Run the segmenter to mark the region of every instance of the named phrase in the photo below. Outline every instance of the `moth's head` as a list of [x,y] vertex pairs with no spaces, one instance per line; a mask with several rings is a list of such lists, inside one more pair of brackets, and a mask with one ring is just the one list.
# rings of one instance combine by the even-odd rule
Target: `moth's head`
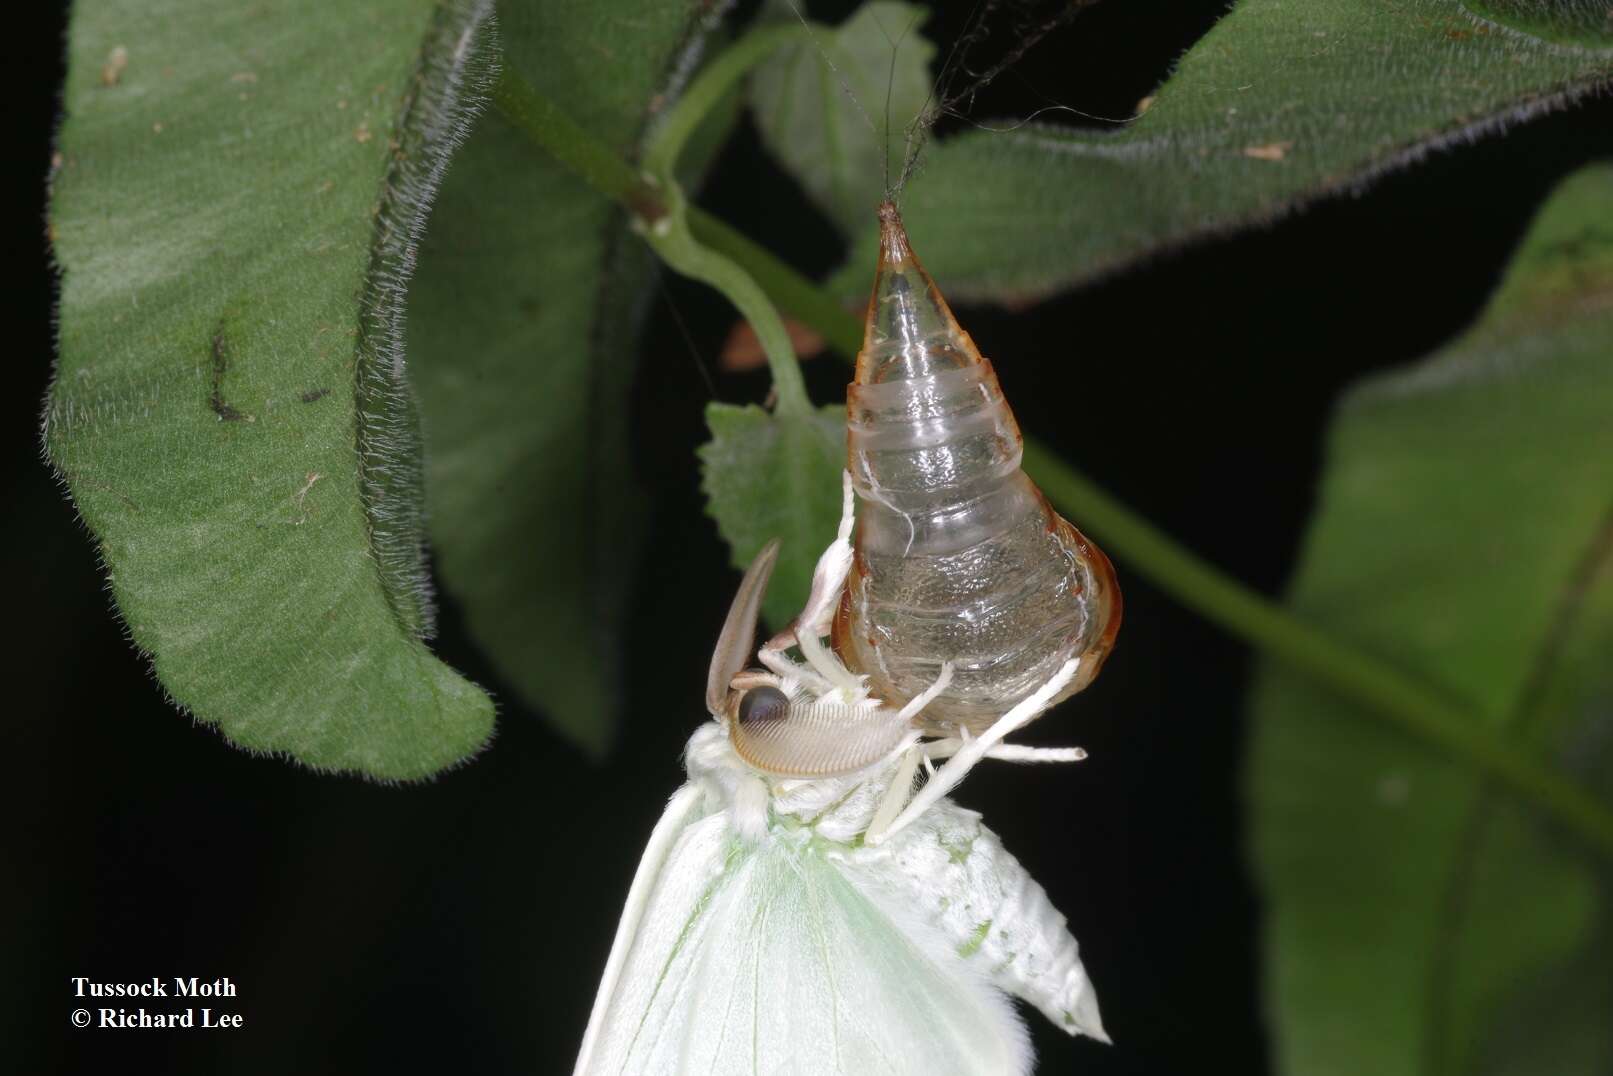
[[706,690],[707,711],[723,724],[737,756],[755,771],[771,776],[805,778],[836,777],[860,771],[886,757],[912,730],[907,722],[896,718],[896,712],[871,701],[854,703],[816,697],[795,681],[761,669],[747,667],[753,651],[762,598],[777,560],[779,543],[775,540],[763,548],[745,572],[713,654]]

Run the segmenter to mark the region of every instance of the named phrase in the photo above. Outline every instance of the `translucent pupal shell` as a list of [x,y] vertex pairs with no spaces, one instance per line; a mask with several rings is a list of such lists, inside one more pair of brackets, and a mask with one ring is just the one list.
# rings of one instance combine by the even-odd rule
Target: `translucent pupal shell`
[[1046,681],[1071,657],[1081,656],[1079,673],[1060,699],[1079,691],[1094,679],[1111,647],[1121,619],[1121,598],[1112,567],[1103,553],[1055,511],[1021,469],[1022,439],[990,363],[981,356],[914,255],[896,209],[881,207],[882,245],[854,382],[848,388],[848,465],[859,499],[854,565],[834,624],[833,644],[847,667],[869,677],[872,694],[897,706],[932,684],[945,660],[954,664],[952,685],[923,711],[923,725],[942,731],[963,727],[976,733]]

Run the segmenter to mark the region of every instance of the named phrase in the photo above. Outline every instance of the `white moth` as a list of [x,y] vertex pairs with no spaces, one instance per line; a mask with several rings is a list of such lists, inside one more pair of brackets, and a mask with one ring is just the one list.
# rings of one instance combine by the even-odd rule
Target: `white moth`
[[[1005,746],[1002,738],[1040,714],[1076,675],[1076,660],[978,736],[929,740],[916,716],[951,678],[945,665],[935,685],[898,710],[883,704],[823,644],[851,562],[852,493],[848,478],[841,533],[819,561],[811,598],[793,630],[767,643],[758,654],[764,669],[746,669],[760,603],[776,554],[776,543],[763,550],[744,576],[713,658],[706,699],[713,719],[695,731],[684,754],[689,781],[673,796],[650,838],[627,899],[576,1064],[576,1074],[763,1073],[948,1074],[1021,1074],[1034,1065],[1027,1034],[1006,994],[1026,1000],[1067,1032],[1107,1040],[1075,940],[1044,891],[974,814],[941,797],[981,758],[1066,762],[1083,756],[1079,750]],[[919,766],[931,775],[908,803]],[[804,665],[784,652],[799,645]]]

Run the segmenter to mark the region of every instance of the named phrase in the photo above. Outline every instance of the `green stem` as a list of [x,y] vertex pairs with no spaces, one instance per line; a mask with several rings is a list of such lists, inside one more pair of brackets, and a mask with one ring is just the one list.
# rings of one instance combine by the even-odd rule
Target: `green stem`
[[621,204],[647,223],[653,223],[666,214],[662,196],[631,166],[579,125],[516,73],[505,67],[493,92],[494,103],[503,115],[553,157],[569,168],[591,187]]
[[862,342],[863,323],[832,295],[814,284],[756,242],[696,206],[688,209],[689,225],[695,236],[707,246],[724,254],[745,268],[782,309],[820,333],[832,349],[853,362]]
[[802,39],[806,26],[773,26],[746,34],[703,69],[668,112],[645,146],[644,163],[648,174],[665,193],[666,214],[641,230],[660,256],[672,269],[713,286],[729,299],[750,324],[768,358],[779,414],[805,418],[812,410],[795,351],[784,323],[768,294],[736,260],[700,241],[691,229],[687,202],[676,180],[675,169],[682,150],[691,135],[744,74],[783,45]]
[[666,214],[652,225],[640,229],[660,257],[675,271],[709,284],[727,297],[751,325],[767,357],[777,398],[776,413],[796,417],[810,416],[812,407],[788,332],[771,299],[751,275],[734,260],[698,242],[690,231],[688,211],[681,191],[675,184],[667,187]]
[[808,33],[806,26],[769,26],[742,36],[697,75],[656,128],[644,150],[644,169],[666,193],[667,216],[651,221],[644,234],[666,265],[723,293],[755,331],[756,341],[767,355],[780,415],[806,416],[811,414],[811,402],[790,335],[773,301],[738,262],[701,242],[690,229],[689,206],[676,181],[677,160],[688,140],[745,73],[780,49]]
[[[1238,638],[1293,665],[1325,685],[1357,701],[1392,724],[1468,763],[1538,806],[1603,854],[1613,858],[1613,816],[1595,798],[1407,676],[1303,623],[1258,594],[1206,564],[1031,439],[1025,439],[1025,468],[1057,507],[1168,594]],[[693,276],[719,263],[720,286],[749,318],[747,305],[761,312],[752,322],[760,337],[784,332],[769,298],[821,334],[838,353],[853,358],[860,344],[861,327],[853,314],[778,258],[715,218],[651,189],[658,216],[639,212],[644,189],[622,182],[632,172],[624,162],[603,163],[612,154],[527,87],[509,94],[502,82],[496,100],[508,113],[507,98],[538,120],[511,115],[539,144],[597,188],[649,221],[652,246],[663,215],[674,217],[694,247],[716,262],[694,264]],[[786,386],[801,384],[791,351],[788,371],[773,367],[783,408]]]
[[806,24],[796,23],[766,27],[749,32],[735,41],[705,67],[683,92],[654,132],[644,158],[645,167],[654,174],[670,173],[687,140],[741,78],[779,48],[809,39],[811,31]]
[[1026,440],[1024,463],[1027,471],[1053,503],[1082,524],[1163,591],[1238,638],[1279,659],[1414,734],[1464,760],[1533,801],[1608,854],[1613,854],[1613,815],[1578,785],[1557,775],[1416,680],[1373,658],[1343,645],[1213,568],[1039,445]]

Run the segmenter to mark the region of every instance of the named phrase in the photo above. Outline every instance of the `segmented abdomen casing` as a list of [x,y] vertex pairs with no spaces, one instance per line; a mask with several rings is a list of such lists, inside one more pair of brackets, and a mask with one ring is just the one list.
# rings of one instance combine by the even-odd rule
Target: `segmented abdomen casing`
[[853,569],[834,626],[834,647],[850,669],[869,676],[873,695],[898,705],[931,685],[945,660],[955,665],[952,683],[922,714],[929,728],[980,730],[1049,679],[1067,659],[1081,656],[1079,673],[1060,699],[1083,689],[1097,673],[1120,625],[1121,601],[1112,567],[1103,553],[1055,511],[1021,469],[1022,438],[992,368],[961,328],[911,250],[894,207],[883,207],[881,256],[855,381],[848,389],[848,466],[860,500]]

